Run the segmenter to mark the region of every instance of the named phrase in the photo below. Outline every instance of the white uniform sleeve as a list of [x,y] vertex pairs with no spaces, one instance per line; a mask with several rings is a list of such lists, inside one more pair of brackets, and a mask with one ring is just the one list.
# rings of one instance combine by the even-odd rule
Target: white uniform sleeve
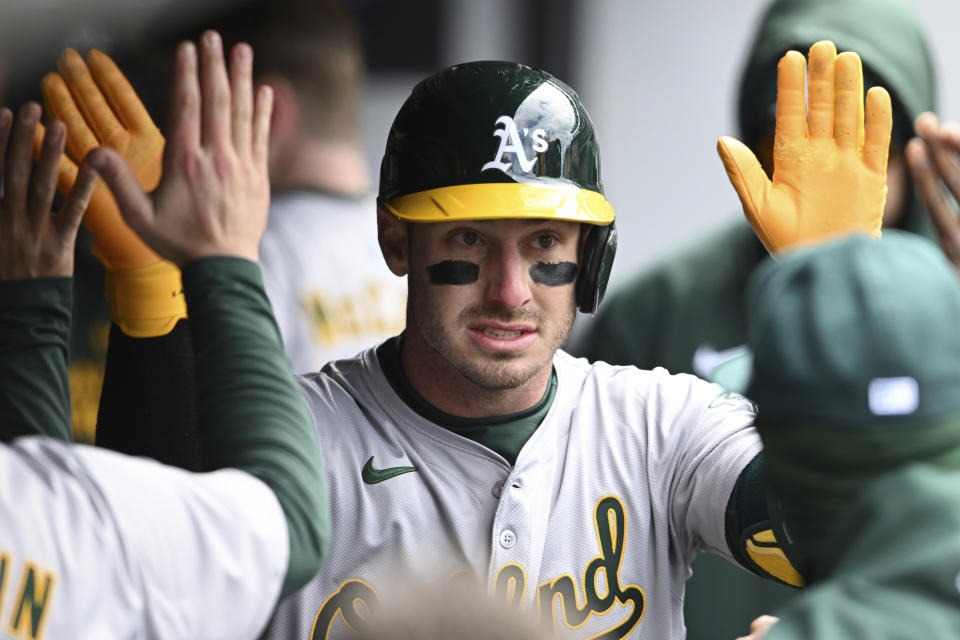
[[68,446],[42,438],[24,438],[3,453],[17,456],[16,475],[2,473],[0,482],[17,484],[19,494],[40,514],[38,518],[17,518],[19,530],[0,536],[5,551],[49,570],[58,577],[47,615],[47,637],[134,637],[176,639],[255,638],[262,631],[277,601],[288,561],[288,539],[285,519],[275,495],[261,480],[238,470],[228,469],[205,474],[193,474],[148,460],[82,446]]
[[669,492],[668,502],[671,525],[683,549],[700,548],[732,558],[725,536],[725,516],[727,504],[740,473],[761,450],[760,438],[753,426],[755,415],[753,404],[739,394],[729,393],[718,386],[687,375],[664,376],[658,386],[663,401],[660,437],[668,444],[662,448],[661,471],[668,480]]

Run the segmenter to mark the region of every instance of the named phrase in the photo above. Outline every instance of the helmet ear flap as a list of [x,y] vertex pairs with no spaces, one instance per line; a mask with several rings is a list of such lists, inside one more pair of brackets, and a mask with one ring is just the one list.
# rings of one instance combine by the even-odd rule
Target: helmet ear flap
[[582,242],[579,273],[575,288],[577,307],[581,312],[594,315],[605,292],[609,278],[617,247],[617,233],[614,222],[605,226],[587,225]]

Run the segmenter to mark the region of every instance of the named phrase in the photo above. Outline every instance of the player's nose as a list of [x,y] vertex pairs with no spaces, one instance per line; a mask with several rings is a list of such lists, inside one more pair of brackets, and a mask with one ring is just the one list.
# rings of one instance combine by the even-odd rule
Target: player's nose
[[499,302],[508,308],[520,308],[531,299],[531,285],[527,263],[516,247],[505,246],[501,247],[490,256],[490,278],[486,287],[486,295],[488,299]]

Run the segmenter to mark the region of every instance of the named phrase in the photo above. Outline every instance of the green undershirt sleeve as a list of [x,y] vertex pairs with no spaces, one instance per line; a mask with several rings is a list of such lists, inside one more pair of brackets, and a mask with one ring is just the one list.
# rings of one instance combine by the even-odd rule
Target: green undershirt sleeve
[[43,435],[66,441],[73,441],[67,368],[72,296],[72,277],[49,277],[0,281],[0,440],[7,442],[21,435]]
[[280,597],[288,595],[310,580],[320,567],[330,538],[330,518],[324,471],[311,416],[297,388],[263,284],[259,265],[239,258],[217,257],[196,260],[183,268],[183,281],[196,353],[197,394],[201,447],[206,468],[236,467],[260,478],[274,491],[286,517],[290,544],[289,566]]

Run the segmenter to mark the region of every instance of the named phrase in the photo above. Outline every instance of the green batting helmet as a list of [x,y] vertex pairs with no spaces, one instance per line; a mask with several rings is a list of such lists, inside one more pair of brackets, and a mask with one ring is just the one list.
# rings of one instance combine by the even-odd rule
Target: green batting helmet
[[488,61],[456,65],[443,70],[419,83],[401,108],[391,128],[381,166],[379,201],[398,218],[414,222],[516,218],[556,219],[586,223],[576,290],[578,309],[594,314],[604,292],[617,247],[613,208],[604,196],[600,175],[600,153],[593,124],[574,90],[548,73],[517,63]]

